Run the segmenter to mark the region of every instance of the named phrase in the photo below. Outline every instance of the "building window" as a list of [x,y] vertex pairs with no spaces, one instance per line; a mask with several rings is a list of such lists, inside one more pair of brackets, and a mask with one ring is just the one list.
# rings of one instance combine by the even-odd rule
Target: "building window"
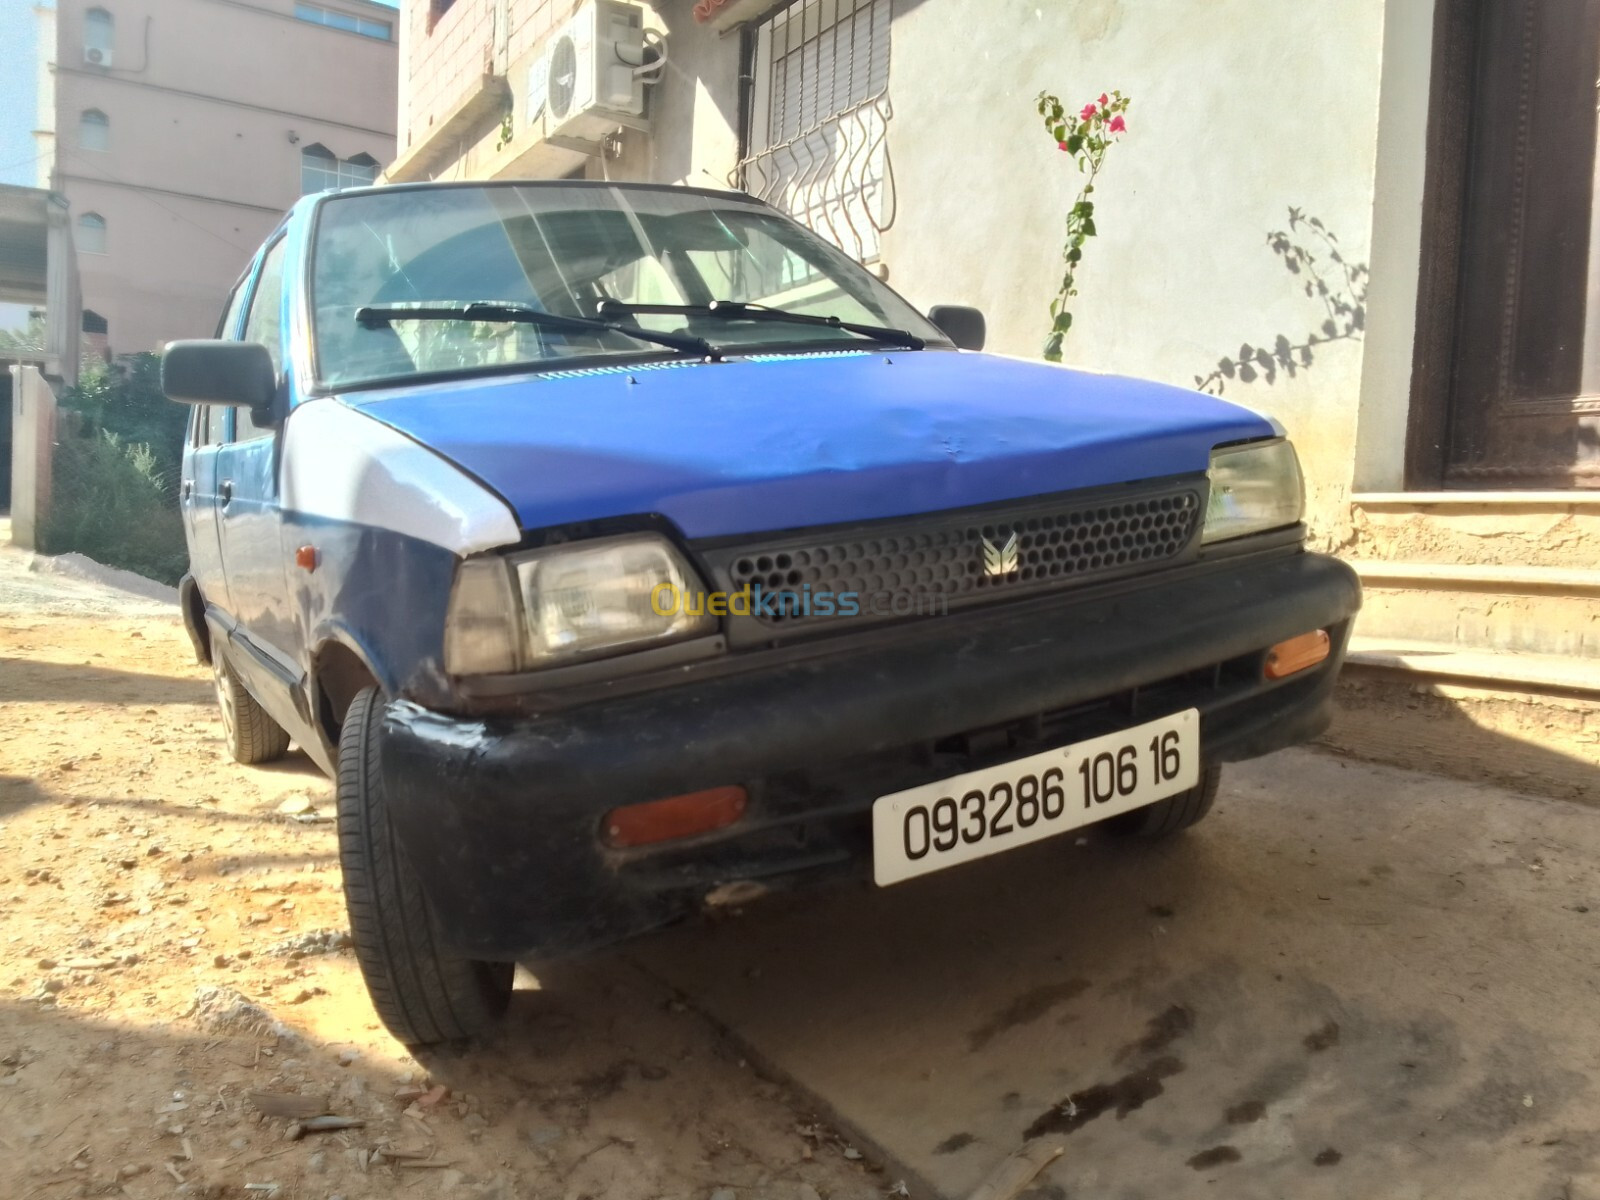
[[429,0],[427,22],[427,30],[431,33],[438,20],[451,9],[456,0]]
[[862,262],[878,257],[880,235],[894,220],[894,194],[888,147],[891,0],[798,0],[757,25],[755,44],[755,92],[749,132],[750,156],[738,165],[738,181],[746,190],[784,210]]
[[110,66],[114,37],[114,23],[112,15],[106,9],[92,8],[86,11],[84,19],[84,58],[87,63]]
[[378,162],[364,152],[342,161],[339,166],[339,187],[353,187],[372,186],[377,180]]
[[79,147],[86,150],[105,151],[109,150],[109,120],[105,113],[97,109],[89,109],[81,113],[79,129]]
[[78,220],[78,234],[77,247],[81,252],[103,254],[107,252],[107,225],[105,219],[97,213],[83,213]]
[[321,144],[313,144],[302,149],[302,195],[338,188],[338,159]]
[[392,26],[390,22],[358,17],[344,12],[328,9],[315,4],[300,2],[295,4],[295,16],[301,20],[355,33],[378,40],[392,41]]
[[313,144],[302,149],[302,195],[334,189],[367,186],[375,182],[378,170],[378,161],[363,152],[342,161],[321,144]]

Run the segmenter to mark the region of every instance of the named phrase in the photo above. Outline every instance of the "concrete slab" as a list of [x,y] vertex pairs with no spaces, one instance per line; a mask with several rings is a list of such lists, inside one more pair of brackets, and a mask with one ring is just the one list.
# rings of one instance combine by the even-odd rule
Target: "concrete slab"
[[853,887],[769,900],[737,919],[670,932],[630,950],[946,1197],[962,1197],[1002,1158],[1032,1136],[1064,1136],[1068,1150],[1026,1193],[1036,1198],[1247,1197],[1573,1197],[1600,1193],[1600,1021],[1600,812],[1304,751],[1230,769],[1217,810],[1204,826],[1166,845],[1072,836],[887,890]]

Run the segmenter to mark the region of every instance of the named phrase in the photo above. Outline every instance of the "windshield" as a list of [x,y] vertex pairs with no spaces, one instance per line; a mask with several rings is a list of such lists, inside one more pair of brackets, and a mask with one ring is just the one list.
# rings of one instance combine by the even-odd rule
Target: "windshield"
[[[842,252],[764,206],[737,198],[684,191],[542,184],[377,191],[330,198],[321,206],[316,228],[311,292],[318,375],[323,386],[337,387],[416,374],[594,357],[664,353],[661,347],[616,330],[557,329],[528,322],[424,319],[358,323],[359,308],[417,302],[514,304],[561,316],[595,318],[601,304],[705,306],[716,300],[748,303],[865,325],[887,325],[941,343],[946,339],[928,321]],[[838,328],[730,318],[724,313],[629,314],[622,322],[657,332],[691,334],[734,353],[775,346],[873,346],[872,341]]]

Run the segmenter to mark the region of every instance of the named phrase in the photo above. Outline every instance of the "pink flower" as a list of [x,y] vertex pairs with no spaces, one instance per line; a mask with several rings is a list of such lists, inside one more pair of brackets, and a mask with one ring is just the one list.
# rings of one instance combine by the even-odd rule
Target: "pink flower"
[[1107,94],[1102,93],[1098,101],[1099,106],[1104,107],[1109,103]]
[[1086,121],[1090,120],[1096,113],[1096,105],[1093,101],[1084,106],[1080,114],[1080,119]]
[[1058,143],[1058,147],[1062,152],[1067,152],[1069,148],[1065,141],[1060,141]]
[[1109,132],[1114,133],[1120,133],[1125,131],[1126,125],[1123,117],[1120,114],[1112,118],[1108,125]]

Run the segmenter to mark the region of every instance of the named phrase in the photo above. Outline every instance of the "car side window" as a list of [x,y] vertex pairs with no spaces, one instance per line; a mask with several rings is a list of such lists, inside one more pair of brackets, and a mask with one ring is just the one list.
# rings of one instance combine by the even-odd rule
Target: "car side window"
[[226,420],[228,409],[222,406],[212,405],[206,405],[198,407],[196,426],[196,444],[200,447],[216,446],[226,441]]
[[[242,340],[262,344],[268,349],[276,374],[283,371],[282,321],[284,239],[280,238],[266,253],[257,278],[246,317]],[[235,441],[246,441],[271,435],[272,430],[257,427],[251,419],[249,411],[242,408],[237,410],[235,418]]]

